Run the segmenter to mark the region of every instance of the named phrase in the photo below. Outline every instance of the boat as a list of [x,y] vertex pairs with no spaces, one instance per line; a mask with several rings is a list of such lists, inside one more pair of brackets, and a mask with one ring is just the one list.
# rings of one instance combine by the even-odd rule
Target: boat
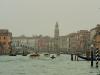
[[35,54],[30,54],[30,57],[36,57],[41,56],[37,53],[33,53]]
[[51,55],[47,53],[45,54],[43,55],[45,56],[47,56]]
[[[91,57],[84,56],[80,55],[78,55],[79,58],[90,61],[91,59]],[[96,56],[93,56],[93,60],[95,61],[96,60]],[[100,62],[100,55],[98,59]]]
[[16,56],[16,54],[9,54],[9,56]]
[[57,58],[53,55],[49,58],[53,59]]

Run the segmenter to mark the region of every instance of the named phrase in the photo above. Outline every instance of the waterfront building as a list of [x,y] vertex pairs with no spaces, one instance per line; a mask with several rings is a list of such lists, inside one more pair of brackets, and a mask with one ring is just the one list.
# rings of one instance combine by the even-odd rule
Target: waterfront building
[[79,51],[83,52],[81,53],[86,53],[88,49],[89,51],[90,47],[90,31],[86,30],[81,30],[77,32],[78,34],[79,47],[79,49],[78,47]]
[[99,48],[100,51],[100,24],[96,24],[98,25],[96,27],[91,29],[90,32],[90,39],[92,45],[93,43],[94,47]]
[[64,36],[59,36],[59,40],[60,38],[59,43],[59,48],[61,53],[65,53],[69,51],[67,51],[68,49],[68,36],[66,35]]
[[49,50],[49,43],[50,37],[48,36],[41,36],[43,37],[36,38],[36,48],[37,48],[39,52],[48,52]]
[[71,33],[68,35],[67,42],[68,46],[67,44],[68,52],[70,53],[75,53],[78,47],[78,42],[77,35],[79,34],[75,33]]
[[52,37],[50,37],[48,45],[49,50],[48,48],[49,52],[50,53],[54,53],[54,38]]
[[30,51],[34,50],[35,46],[35,37],[29,37],[22,35],[23,36],[13,37],[12,40],[12,47],[16,49],[16,50],[20,49],[18,50],[23,50],[27,49],[28,50],[32,50]]
[[83,51],[89,48],[90,40],[90,31],[86,30],[81,30],[76,33],[78,33],[78,37],[80,46],[80,50],[84,50]]
[[0,29],[0,55],[3,54],[8,54],[10,51],[12,39],[12,33],[7,30],[9,29]]
[[[90,42],[90,32],[88,30],[80,30],[80,31],[78,31],[77,33],[71,33],[68,35],[68,39],[67,40],[68,43],[67,43],[68,45],[67,46],[68,46],[68,51],[75,53],[75,52],[77,53],[77,52],[81,52],[84,53],[89,48],[89,42]],[[69,42],[68,41],[69,41]]]

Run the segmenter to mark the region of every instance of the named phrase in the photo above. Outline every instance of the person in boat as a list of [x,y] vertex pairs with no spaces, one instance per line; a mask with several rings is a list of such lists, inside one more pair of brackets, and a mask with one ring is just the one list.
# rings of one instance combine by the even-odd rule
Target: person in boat
[[53,59],[57,58],[53,55],[49,58]]

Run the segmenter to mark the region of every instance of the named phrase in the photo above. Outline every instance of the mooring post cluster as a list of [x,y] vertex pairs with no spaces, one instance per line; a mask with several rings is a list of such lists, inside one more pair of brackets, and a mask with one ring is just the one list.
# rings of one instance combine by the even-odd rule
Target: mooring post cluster
[[[91,67],[93,67],[93,62],[95,60],[96,61],[96,68],[98,68],[98,64],[99,64],[99,48],[95,48],[95,51],[93,46],[91,46]],[[94,51],[96,52],[94,53]],[[95,54],[95,55],[94,55]]]
[[76,60],[74,61],[78,61],[78,54],[71,54],[71,61]]
[[71,61],[73,61],[73,54],[71,54]]

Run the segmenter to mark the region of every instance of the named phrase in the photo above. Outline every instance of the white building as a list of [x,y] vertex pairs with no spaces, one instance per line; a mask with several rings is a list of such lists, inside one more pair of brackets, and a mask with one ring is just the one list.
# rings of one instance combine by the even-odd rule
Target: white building
[[15,47],[20,47],[33,48],[34,50],[35,46],[35,38],[33,37],[27,37],[23,35],[24,36],[14,37],[12,39],[12,46]]

